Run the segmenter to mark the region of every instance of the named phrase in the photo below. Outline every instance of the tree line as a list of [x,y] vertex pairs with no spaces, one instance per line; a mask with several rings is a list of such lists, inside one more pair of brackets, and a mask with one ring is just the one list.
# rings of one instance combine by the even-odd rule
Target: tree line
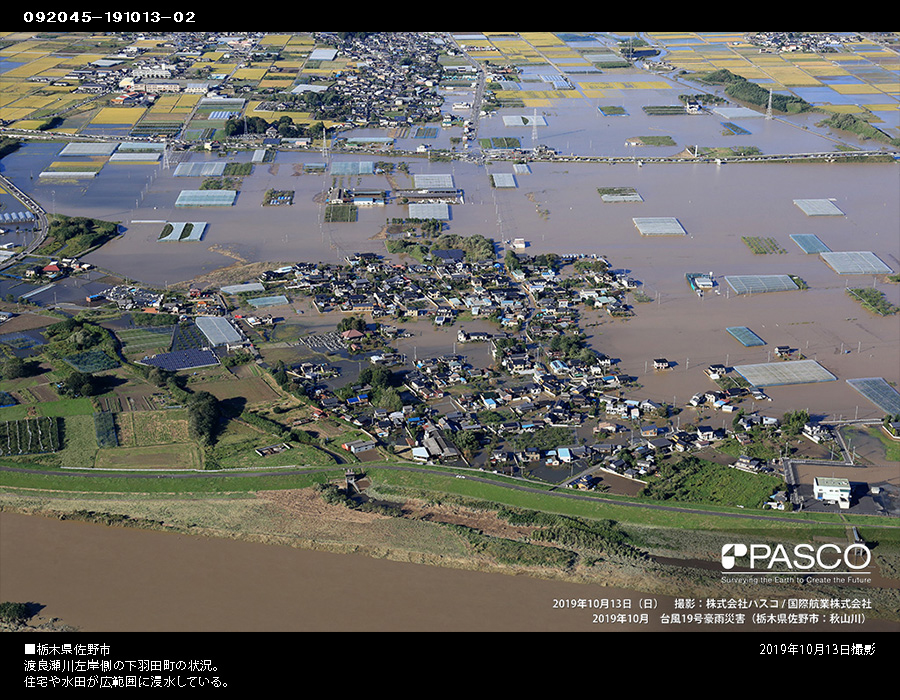
[[292,118],[285,114],[277,120],[269,122],[259,116],[230,118],[225,122],[224,133],[226,137],[240,136],[246,134],[263,134],[273,127],[277,130],[279,136],[283,138],[297,138],[304,137],[317,138],[322,136],[327,131],[324,123],[320,121],[307,127],[295,125]]
[[[704,74],[699,78],[704,82],[709,84],[724,85],[726,94],[733,99],[762,107],[767,107],[770,94],[768,90],[726,69],[721,69],[716,71]],[[772,92],[772,108],[780,112],[793,114],[815,110],[814,106],[801,98],[794,95],[777,94]]]

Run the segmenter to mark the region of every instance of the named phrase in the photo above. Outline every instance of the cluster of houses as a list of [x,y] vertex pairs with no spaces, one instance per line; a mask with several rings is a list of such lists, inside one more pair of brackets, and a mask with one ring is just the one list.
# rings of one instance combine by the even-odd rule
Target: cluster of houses
[[[436,36],[428,33],[355,33],[343,34],[324,32],[315,34],[317,45],[336,48],[316,48],[308,60],[332,60],[338,55],[347,57],[352,69],[321,76],[314,72],[301,76],[302,82],[291,90],[295,94],[328,90],[337,97],[319,108],[318,117],[358,126],[390,126],[440,120],[443,101],[437,90],[444,71],[438,59],[443,48]],[[30,80],[51,83],[55,86],[74,86],[77,92],[111,96],[113,104],[128,106],[151,104],[159,94],[184,93],[216,97],[251,91],[249,86],[232,87],[229,72],[218,72],[215,64],[202,58],[212,50],[239,67],[277,58],[277,54],[259,45],[264,33],[252,32],[231,34],[174,32],[156,36],[160,44],[152,49],[136,41],[57,77],[34,76]],[[269,71],[298,73],[296,68],[281,68],[273,64]],[[291,100],[273,108],[295,109]],[[265,87],[258,90],[260,94],[277,92],[277,88]],[[400,60],[403,56],[414,60]]]
[[[117,51],[72,70],[63,76],[53,79],[54,85],[68,85],[77,84],[76,91],[95,94],[117,94],[112,103],[133,106],[153,100],[153,96],[168,92],[183,92],[199,94],[207,94],[210,90],[210,82],[199,80],[191,67],[204,51],[225,46],[236,53],[237,61],[249,48],[249,41],[243,46],[214,35],[186,32],[167,35],[162,42],[162,48],[172,52],[165,58],[160,58],[159,49],[154,51],[135,42]],[[34,76],[32,80],[40,81],[48,79],[41,76]]]
[[52,260],[46,264],[29,267],[24,270],[24,276],[28,279],[39,279],[56,280],[75,273],[88,271],[94,267],[90,264],[81,262],[76,259],[65,258],[57,260]]
[[[612,316],[630,315],[630,307],[625,303],[624,292],[638,286],[632,278],[611,272],[593,273],[581,277],[577,285],[563,285],[557,272],[548,265],[520,268],[511,272],[495,261],[468,261],[463,250],[434,250],[429,264],[413,263],[400,264],[384,260],[374,254],[357,254],[347,258],[348,265],[322,265],[300,264],[265,273],[259,280],[266,284],[283,284],[285,290],[311,297],[317,311],[326,312],[337,309],[352,314],[370,314],[375,318],[384,316],[405,317],[429,317],[438,325],[447,325],[461,314],[495,319],[503,329],[516,331],[528,325],[530,333],[537,335],[543,330],[552,333],[577,325],[579,306],[603,308]],[[477,335],[460,335],[460,342],[488,339]]]
[[786,53],[801,52],[820,53],[834,51],[846,43],[850,43],[860,40],[857,34],[841,34],[826,32],[759,32],[748,35],[748,39],[751,44],[757,46],[761,52],[773,53],[788,52]]
[[[442,99],[436,92],[443,73],[442,67],[438,61],[443,46],[427,33],[362,33],[343,36],[330,33],[317,33],[316,38],[321,43],[338,47],[337,52],[351,60],[356,67],[353,71],[337,72],[329,89],[338,96],[342,108],[341,117],[357,126],[374,125],[386,127],[440,119]],[[406,61],[397,59],[404,56],[415,59]]]
[[[472,263],[462,260],[448,264],[399,264],[370,253],[349,256],[345,264],[298,264],[267,271],[258,278],[268,294],[278,285],[294,295],[305,294],[320,311],[363,312],[375,319],[390,314],[401,318],[421,314],[453,317],[458,308],[480,317],[489,309],[497,330],[489,332],[467,328],[461,320],[456,335],[458,344],[489,343],[490,367],[474,367],[465,355],[455,353],[412,360],[386,347],[371,355],[371,365],[392,368],[400,379],[401,410],[389,410],[373,404],[371,387],[359,386],[339,398],[326,382],[336,374],[326,365],[293,366],[288,375],[307,386],[318,416],[333,415],[359,428],[367,437],[345,443],[342,448],[355,455],[378,454],[377,448],[392,449],[418,462],[476,466],[512,473],[530,470],[537,465],[571,465],[574,488],[590,488],[594,481],[580,473],[603,469],[637,479],[652,473],[664,455],[701,449],[733,436],[743,446],[753,441],[748,433],[755,426],[778,426],[777,419],[757,414],[739,414],[730,430],[702,424],[687,431],[675,427],[670,419],[671,407],[649,399],[625,398],[621,392],[636,380],[616,371],[617,361],[582,344],[561,348],[554,338],[577,338],[580,311],[605,296],[619,303],[636,282],[610,271],[607,262],[580,268],[578,276],[561,276],[558,267],[522,256],[514,271],[494,262]],[[717,388],[696,393],[690,405],[727,410],[749,392],[745,387]],[[548,449],[525,448],[529,435],[550,428],[561,429],[556,435],[571,436],[571,442]],[[768,463],[743,456],[731,465],[750,472],[772,471]],[[713,382],[727,376],[730,368],[711,364],[706,373]],[[820,429],[810,425],[803,433],[815,442],[828,436]],[[346,347],[363,332],[352,328],[339,337]],[[671,365],[664,357],[655,359],[654,370],[666,371]],[[503,320],[522,314],[513,330]]]

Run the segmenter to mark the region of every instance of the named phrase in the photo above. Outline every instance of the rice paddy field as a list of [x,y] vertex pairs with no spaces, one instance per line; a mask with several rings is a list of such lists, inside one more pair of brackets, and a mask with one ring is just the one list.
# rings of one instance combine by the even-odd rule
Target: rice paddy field
[[[128,35],[107,35],[101,43],[90,33],[69,32],[60,35],[48,34],[26,40],[11,41],[0,49],[0,106],[4,118],[17,128],[38,128],[51,116],[58,116],[64,122],[55,128],[61,132],[100,135],[172,135],[189,126],[188,134],[196,138],[210,137],[224,122],[209,124],[202,114],[198,114],[194,124],[185,123],[202,96],[193,94],[160,94],[152,104],[137,106],[118,105],[111,102],[111,96],[97,100],[90,94],[75,91],[81,81],[68,77],[73,72],[130,46],[140,49],[142,53],[134,59],[120,59],[126,66],[138,58],[145,60],[155,56],[162,60],[172,52],[157,39],[135,39]],[[240,68],[224,50],[206,50],[194,58],[197,67],[210,68],[209,75],[232,75],[236,81],[251,88],[291,89],[302,75],[330,76],[334,71],[347,69],[348,61],[340,58],[334,61],[308,63],[307,58],[316,44],[310,34],[267,35],[259,42],[262,47],[279,52],[277,60],[254,62]],[[3,32],[0,37],[20,37],[12,32]],[[271,119],[264,110],[255,116]],[[301,120],[303,115],[299,113],[294,117]]]

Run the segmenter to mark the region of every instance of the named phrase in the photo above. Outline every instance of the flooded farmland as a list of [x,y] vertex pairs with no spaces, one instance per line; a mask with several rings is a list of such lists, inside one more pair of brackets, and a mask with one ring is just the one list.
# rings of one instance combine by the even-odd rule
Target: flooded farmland
[[[461,235],[480,234],[494,239],[501,247],[512,238],[525,238],[530,254],[548,253],[601,255],[636,279],[651,302],[634,304],[636,315],[627,321],[602,320],[590,333],[592,347],[620,360],[619,370],[641,378],[646,397],[683,404],[703,381],[702,370],[711,362],[756,363],[769,361],[771,346],[788,344],[839,377],[836,383],[771,388],[777,411],[806,408],[821,416],[873,418],[883,413],[843,382],[848,378],[878,376],[897,382],[900,338],[895,318],[874,316],[846,294],[846,286],[877,286],[893,304],[900,303],[900,288],[868,275],[839,275],[817,255],[804,253],[789,237],[793,234],[814,234],[833,251],[871,251],[894,270],[900,270],[898,238],[900,172],[896,164],[645,163],[633,164],[534,162],[529,173],[516,175],[517,188],[492,188],[489,173],[512,171],[510,162],[429,162],[423,158],[393,159],[409,163],[410,174],[449,174],[464,193],[465,203],[453,206],[444,230]],[[240,262],[303,260],[337,262],[358,251],[386,254],[383,240],[375,236],[390,218],[407,216],[406,206],[395,200],[384,206],[360,207],[356,223],[326,223],[316,197],[333,185],[392,189],[385,175],[336,176],[305,171],[304,164],[321,162],[321,154],[280,152],[273,163],[256,165],[231,207],[174,207],[180,190],[200,187],[200,177],[174,177],[174,166],[107,164],[97,177],[76,184],[48,183],[24,174],[39,172],[61,144],[29,144],[3,160],[6,173],[51,210],[121,221],[125,234],[86,257],[87,261],[135,280],[158,286],[180,282]],[[723,278],[743,274],[790,274],[801,278],[810,288],[800,291],[736,296]],[[165,221],[203,221],[209,223],[200,242],[162,243],[157,240]],[[675,217],[687,233],[682,236],[643,236],[632,219],[641,217]],[[843,216],[807,216],[794,199],[831,199]],[[598,187],[633,187],[644,201],[635,203],[603,203]],[[700,299],[684,280],[687,272],[713,273],[717,288]],[[731,326],[749,326],[768,346],[746,349],[724,331]],[[741,238],[747,236],[774,237],[783,253],[755,255]],[[294,190],[293,207],[261,207],[267,189]],[[449,351],[453,337],[442,331],[431,340],[418,338],[416,345]],[[655,356],[671,359],[675,369],[663,374],[644,371]],[[410,177],[398,172],[393,177],[400,187],[411,185]],[[215,155],[189,154],[190,162],[216,160]],[[373,157],[338,154],[334,160],[357,161]],[[246,152],[232,159],[248,160]]]

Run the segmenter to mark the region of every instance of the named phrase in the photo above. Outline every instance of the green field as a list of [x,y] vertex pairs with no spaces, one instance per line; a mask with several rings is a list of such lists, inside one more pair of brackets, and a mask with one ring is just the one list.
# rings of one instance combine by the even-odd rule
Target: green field
[[79,372],[90,373],[112,369],[119,366],[119,362],[100,350],[96,349],[63,358],[65,362]]
[[[91,415],[94,410],[90,398],[79,398],[75,399],[63,399],[56,401],[44,401],[34,405],[38,415],[56,417]],[[12,420],[26,417],[30,405],[18,405],[0,409],[0,420]]]
[[785,254],[787,251],[781,247],[775,239],[771,237],[749,236],[743,236],[742,240],[754,254]]
[[354,205],[338,204],[327,204],[325,212],[325,222],[340,222],[347,223],[357,221],[357,207]]
[[5,456],[53,452],[59,448],[59,432],[56,418],[39,417],[0,422],[0,455]]
[[519,139],[515,137],[493,137],[479,139],[479,143],[482,148],[507,149],[517,149],[521,148],[521,143]]
[[173,326],[158,328],[137,328],[117,331],[116,335],[123,344],[125,352],[142,352],[159,348],[168,348],[172,340]]

